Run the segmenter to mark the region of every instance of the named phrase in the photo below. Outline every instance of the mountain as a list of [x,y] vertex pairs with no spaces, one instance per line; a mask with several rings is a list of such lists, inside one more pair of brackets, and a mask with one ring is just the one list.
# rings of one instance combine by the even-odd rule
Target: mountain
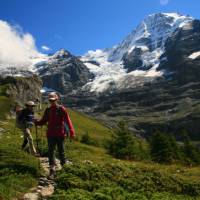
[[[118,120],[123,119],[127,121],[131,129],[140,134],[147,135],[152,133],[157,129],[164,131],[174,133],[179,139],[181,131],[186,130],[193,139],[200,139],[198,132],[200,126],[198,122],[200,119],[200,34],[200,21],[189,16],[181,15],[177,13],[160,13],[147,16],[123,41],[113,47],[101,50],[89,51],[85,55],[77,57],[66,50],[62,49],[53,55],[41,55],[37,58],[33,58],[33,61],[26,72],[11,68],[5,68],[16,75],[29,75],[36,72],[41,78],[43,82],[43,86],[59,91],[63,96],[63,100],[67,105],[88,113],[102,120],[110,126],[114,126]],[[3,74],[7,74],[6,69]]]
[[147,136],[157,130],[173,133],[180,139],[182,130],[187,131],[194,140],[199,139],[198,131],[200,128],[198,121],[200,120],[200,73],[200,36],[200,21],[187,16],[180,15],[175,13],[160,13],[149,16],[130,34],[118,45],[112,48],[103,50],[90,51],[85,55],[81,59],[95,76],[94,79],[83,87],[84,91],[78,96],[71,95],[71,101],[70,98],[64,99],[69,104],[75,106],[84,111],[90,113],[111,125],[115,125],[118,120],[123,119],[128,122],[130,129]]
[[43,83],[44,86],[48,88],[52,88],[58,91],[63,94],[66,94],[74,91],[82,87],[83,86],[92,79],[93,79],[93,75],[83,63],[75,56],[74,56],[67,51],[63,49],[60,50],[53,55],[49,56],[48,60],[42,62],[36,65],[36,69],[35,69],[39,75],[42,79]]
[[[185,27],[189,27],[194,21],[194,19],[190,17],[177,14],[178,13],[160,13],[156,14],[150,15],[141,22],[136,29],[131,32],[121,43],[117,45],[112,48],[103,50],[89,51],[86,55],[82,57],[82,60],[88,67],[97,77],[92,82],[88,84],[91,91],[95,91],[102,92],[108,89],[111,89],[110,85],[114,88],[121,89],[133,87],[151,81],[151,80],[164,75],[167,75],[168,69],[166,66],[163,70],[158,70],[161,62],[167,63],[167,57],[163,56],[166,52],[166,44],[170,38],[174,35],[177,30],[181,30]],[[127,79],[129,80],[127,85]]]

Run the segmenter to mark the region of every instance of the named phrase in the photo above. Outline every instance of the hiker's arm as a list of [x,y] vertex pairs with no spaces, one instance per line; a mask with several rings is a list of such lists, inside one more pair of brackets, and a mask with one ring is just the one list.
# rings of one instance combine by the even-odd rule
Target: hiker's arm
[[72,123],[67,111],[66,108],[63,108],[65,120],[69,128],[70,136],[70,137],[74,138],[72,137],[75,137],[75,131]]
[[39,120],[35,120],[35,122],[34,122],[36,126],[41,126],[46,124],[48,120],[47,117],[47,110],[45,110],[45,111],[42,118]]

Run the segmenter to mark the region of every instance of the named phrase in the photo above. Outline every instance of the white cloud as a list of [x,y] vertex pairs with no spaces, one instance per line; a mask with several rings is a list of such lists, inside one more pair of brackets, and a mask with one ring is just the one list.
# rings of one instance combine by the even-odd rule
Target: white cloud
[[37,50],[35,43],[35,41],[32,35],[28,33],[24,33],[18,26],[12,26],[8,23],[5,21],[0,20],[0,68],[2,66],[7,67],[5,66],[25,67],[29,66],[31,63],[31,58],[36,56],[41,55]]
[[169,0],[160,0],[160,4],[163,5],[167,5],[169,2]]
[[45,45],[41,46],[41,47],[44,51],[48,51],[52,49],[51,48]]

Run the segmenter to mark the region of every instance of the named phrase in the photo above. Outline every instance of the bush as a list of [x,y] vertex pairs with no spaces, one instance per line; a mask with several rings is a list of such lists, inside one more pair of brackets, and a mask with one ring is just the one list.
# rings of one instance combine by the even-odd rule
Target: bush
[[124,162],[120,163],[91,164],[75,163],[72,165],[65,165],[62,171],[59,172],[57,178],[56,177],[57,188],[54,194],[51,199],[67,199],[74,200],[72,199],[104,200],[130,200],[135,199],[142,200],[153,199],[151,200],[170,199],[188,199],[186,200],[198,199],[200,192],[200,188],[199,181],[185,180],[177,176],[165,173],[161,173],[156,170],[149,168],[146,166],[143,168],[135,166],[131,164],[126,164]]
[[94,140],[90,137],[88,133],[87,133],[83,134],[83,135],[80,141],[80,142],[85,144],[90,145],[98,146],[98,142]]

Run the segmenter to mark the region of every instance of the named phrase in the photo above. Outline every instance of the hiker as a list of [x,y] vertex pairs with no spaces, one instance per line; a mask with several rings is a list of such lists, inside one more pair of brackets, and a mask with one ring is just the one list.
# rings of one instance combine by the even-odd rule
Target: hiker
[[75,132],[73,126],[66,109],[64,106],[58,104],[58,95],[54,92],[53,92],[49,94],[49,101],[51,105],[45,111],[43,116],[40,120],[36,120],[35,123],[36,126],[41,125],[39,126],[46,124],[48,125],[47,133],[48,149],[48,155],[50,171],[50,177],[54,177],[55,173],[55,157],[54,155],[56,145],[58,150],[60,163],[63,166],[65,163],[64,141],[66,135],[65,126],[66,125],[68,126],[71,139],[72,138],[74,138],[75,134]]
[[24,150],[28,143],[29,148],[29,152],[34,155],[37,155],[37,153],[33,143],[33,139],[31,133],[31,128],[34,124],[34,112],[33,108],[35,107],[35,103],[33,101],[29,101],[24,105],[27,107],[21,110],[16,110],[17,115],[18,127],[22,129],[24,136],[24,138],[22,146],[21,145],[22,150]]

